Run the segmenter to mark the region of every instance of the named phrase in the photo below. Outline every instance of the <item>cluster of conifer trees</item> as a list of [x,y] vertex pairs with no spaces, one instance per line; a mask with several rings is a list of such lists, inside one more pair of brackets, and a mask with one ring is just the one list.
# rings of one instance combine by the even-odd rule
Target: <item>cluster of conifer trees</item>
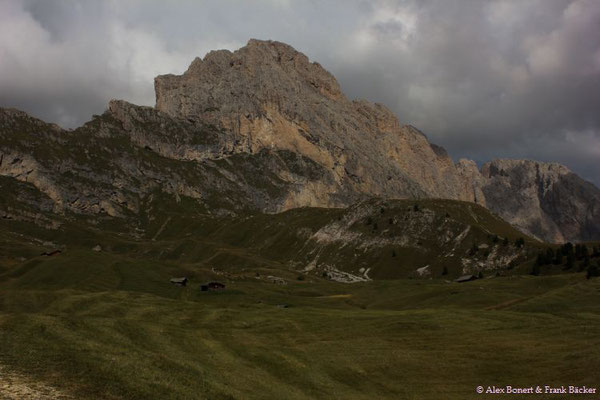
[[592,261],[593,258],[600,258],[600,250],[598,246],[593,246],[591,250],[588,246],[581,244],[574,245],[568,242],[557,248],[548,247],[545,251],[539,252],[534,266],[532,270],[532,275],[540,275],[542,266],[551,265],[563,266],[563,270],[569,270],[575,268],[580,272],[587,271],[587,279],[596,276],[600,276],[600,259],[597,263]]

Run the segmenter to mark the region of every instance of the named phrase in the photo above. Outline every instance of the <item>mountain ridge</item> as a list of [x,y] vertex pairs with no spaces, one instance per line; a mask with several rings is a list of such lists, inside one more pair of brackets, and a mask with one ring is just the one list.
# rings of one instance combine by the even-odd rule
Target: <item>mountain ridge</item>
[[[248,143],[245,151],[253,151],[266,145],[298,151],[331,168],[331,161],[314,149],[292,144],[287,140],[276,137],[277,133],[288,132],[294,128],[278,126],[273,120],[282,119],[310,129],[299,129],[293,137],[315,137],[325,142],[319,149],[325,148],[327,154],[332,156],[341,184],[353,186],[356,192],[385,197],[420,197],[445,198],[470,201],[486,206],[526,232],[540,238],[555,242],[600,238],[599,191],[559,164],[528,161],[493,160],[478,168],[471,160],[460,160],[455,164],[443,148],[429,142],[425,134],[410,125],[402,125],[396,116],[383,105],[362,100],[348,100],[334,77],[317,63],[310,63],[307,57],[284,43],[251,39],[246,46],[234,52],[224,51],[208,53],[204,60],[197,57],[184,75],[159,76],[155,79],[156,108],[178,118],[200,118],[220,126],[233,133],[231,141]],[[553,194],[555,205],[547,204],[545,191],[517,202],[513,196],[497,196],[496,191],[507,192],[506,183],[493,172],[498,168],[502,171],[519,171],[525,168],[528,172],[514,172],[530,179],[527,188],[551,186],[530,175],[535,171],[546,171],[545,178],[560,185],[585,187],[586,196],[592,196],[588,203],[584,197],[571,202]],[[562,217],[559,209],[566,204],[577,213],[571,219]],[[349,149],[347,135],[357,144]],[[387,175],[388,182],[376,179]],[[314,119],[325,120],[314,126]],[[268,136],[269,143],[263,143],[263,136]],[[260,135],[263,130],[269,131],[267,135]],[[368,146],[376,141],[375,149]],[[507,202],[512,205],[510,211],[506,206]],[[333,148],[326,143],[336,143]],[[381,158],[377,152],[385,152]],[[278,104],[274,111],[272,103]],[[356,182],[357,177],[364,182]]]
[[[107,112],[71,132],[15,111],[1,110],[2,132],[0,174],[31,182],[53,199],[56,212],[66,208],[94,214],[103,211],[115,215],[139,211],[140,198],[157,189],[175,196],[194,199],[209,211],[216,203],[206,198],[223,199],[225,212],[247,207],[266,212],[278,212],[298,207],[346,207],[371,197],[390,198],[437,198],[469,201],[487,207],[526,233],[551,242],[592,240],[600,238],[600,190],[558,164],[523,160],[493,160],[478,168],[473,161],[462,159],[455,163],[443,148],[429,142],[426,135],[413,126],[405,125],[384,105],[346,98],[333,75],[290,46],[279,42],[252,40],[246,46],[234,52],[223,50],[210,52],[202,59],[196,58],[183,75],[161,75],[155,78],[156,104],[155,108],[137,106],[121,100],[110,100]],[[68,153],[61,165],[52,161],[56,155],[43,155],[45,148],[51,153]],[[18,130],[29,131],[30,144],[24,143]],[[92,148],[104,151],[102,156],[91,154]],[[76,174],[70,179],[60,178],[66,173]],[[103,171],[107,163],[113,171]],[[74,149],[60,148],[61,143]]]

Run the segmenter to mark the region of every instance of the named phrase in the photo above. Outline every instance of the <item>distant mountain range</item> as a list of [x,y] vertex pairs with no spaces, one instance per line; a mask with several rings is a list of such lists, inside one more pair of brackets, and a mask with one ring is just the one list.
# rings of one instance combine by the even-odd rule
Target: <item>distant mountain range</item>
[[0,175],[30,184],[26,191],[20,184],[16,202],[0,211],[6,217],[30,220],[42,225],[53,223],[44,213],[79,215],[93,220],[96,215],[134,219],[149,216],[149,207],[188,207],[191,214],[234,215],[248,211],[275,213],[299,207],[347,207],[370,198],[393,199],[439,199],[460,200],[482,205],[527,234],[549,242],[600,240],[600,190],[559,164],[522,160],[493,160],[479,169],[475,162],[463,159],[455,164],[444,149],[429,142],[426,136],[415,127],[403,125],[385,105],[347,99],[333,75],[288,45],[279,42],[250,40],[246,46],[236,51],[218,50],[194,60],[184,75],[162,75],[155,78],[156,108],[143,107],[117,100],[111,101],[106,112],[71,132],[41,121],[15,109],[0,109]]

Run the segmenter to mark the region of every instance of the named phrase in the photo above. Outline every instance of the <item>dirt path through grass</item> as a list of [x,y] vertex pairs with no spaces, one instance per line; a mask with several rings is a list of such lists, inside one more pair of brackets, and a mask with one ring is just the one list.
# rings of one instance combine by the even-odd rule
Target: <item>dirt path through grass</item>
[[154,241],[157,239],[157,238],[163,231],[167,225],[171,220],[171,217],[168,217],[155,234],[151,240]]
[[511,300],[495,305],[487,307],[486,310],[499,310],[507,308],[519,303],[526,301],[532,298],[532,296],[528,296],[530,297],[524,297]]

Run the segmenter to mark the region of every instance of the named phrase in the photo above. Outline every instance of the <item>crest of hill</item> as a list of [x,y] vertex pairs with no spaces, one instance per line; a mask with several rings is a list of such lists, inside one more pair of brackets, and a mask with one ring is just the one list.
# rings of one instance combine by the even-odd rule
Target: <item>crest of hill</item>
[[322,67],[288,45],[272,41],[250,40],[246,46],[236,51],[218,50],[196,59],[184,74],[158,76],[155,80],[157,107],[142,107],[118,100],[111,101],[107,111],[71,133],[15,110],[0,109],[0,174],[33,185],[54,202],[54,210],[91,214],[121,215],[139,212],[144,199],[157,192],[177,198],[188,198],[210,212],[235,209],[249,209],[266,212],[279,212],[299,207],[346,207],[368,198],[399,199],[435,198],[467,201],[485,206],[526,233],[550,242],[595,240],[600,238],[600,190],[558,164],[523,160],[494,160],[480,168],[471,160],[453,161],[444,149],[429,142],[426,136],[415,127],[403,124],[386,106],[362,100],[348,100],[334,77]]

